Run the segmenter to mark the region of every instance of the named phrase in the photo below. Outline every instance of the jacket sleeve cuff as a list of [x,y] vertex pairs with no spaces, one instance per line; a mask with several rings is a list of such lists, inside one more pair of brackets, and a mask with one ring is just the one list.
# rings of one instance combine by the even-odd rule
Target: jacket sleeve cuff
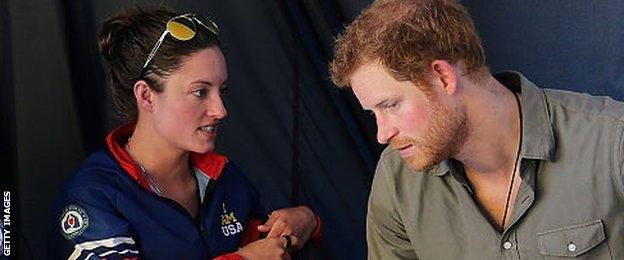
[[322,222],[319,214],[315,212],[314,211],[316,223],[316,226],[311,236],[311,239],[314,244],[318,246],[319,246],[322,240]]
[[230,254],[221,255],[214,258],[214,260],[244,260],[244,258],[240,255],[236,253],[228,253]]

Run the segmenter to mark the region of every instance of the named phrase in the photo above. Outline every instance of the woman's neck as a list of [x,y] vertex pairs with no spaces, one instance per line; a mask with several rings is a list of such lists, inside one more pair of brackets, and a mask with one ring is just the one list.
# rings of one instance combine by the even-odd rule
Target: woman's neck
[[174,146],[163,138],[150,128],[138,123],[137,124],[135,130],[129,139],[126,145],[126,149],[135,162],[142,166],[151,177],[161,184],[173,183],[186,180],[190,177],[189,158],[189,153],[179,148]]

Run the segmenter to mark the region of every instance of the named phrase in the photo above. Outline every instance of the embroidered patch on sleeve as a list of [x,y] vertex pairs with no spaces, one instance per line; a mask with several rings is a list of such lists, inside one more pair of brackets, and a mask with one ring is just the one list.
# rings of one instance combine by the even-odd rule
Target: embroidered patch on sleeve
[[63,235],[66,239],[71,240],[83,233],[89,226],[89,219],[87,214],[84,209],[77,205],[72,204],[65,207],[62,212],[60,220],[60,225]]

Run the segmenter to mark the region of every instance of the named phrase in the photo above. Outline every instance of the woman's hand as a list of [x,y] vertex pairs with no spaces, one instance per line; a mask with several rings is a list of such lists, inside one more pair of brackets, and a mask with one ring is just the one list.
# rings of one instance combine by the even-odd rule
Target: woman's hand
[[236,253],[241,256],[246,260],[251,260],[258,259],[262,260],[266,259],[270,260],[274,259],[287,260],[291,260],[289,253],[287,249],[289,239],[291,244],[299,243],[299,239],[293,235],[288,238],[284,237],[278,237],[266,238],[258,240],[243,247],[239,249]]
[[311,209],[306,206],[297,206],[299,207],[294,207],[277,210],[272,212],[267,222],[262,225],[258,226],[258,231],[266,233],[268,231],[267,238],[277,238],[281,236],[289,235],[297,238],[292,240],[292,246],[298,249],[301,249],[309,239],[317,224],[315,216]]

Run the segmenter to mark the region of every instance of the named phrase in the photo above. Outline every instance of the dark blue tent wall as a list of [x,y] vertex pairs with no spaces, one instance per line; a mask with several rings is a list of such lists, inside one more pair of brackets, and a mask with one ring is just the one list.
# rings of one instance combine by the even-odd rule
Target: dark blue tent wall
[[[291,13],[288,1],[229,1],[216,4],[210,7],[224,31],[223,42],[230,69],[230,89],[224,99],[231,115],[222,126],[218,147],[240,165],[260,189],[266,204],[273,208],[277,208],[298,203],[310,204],[323,218],[324,235],[322,247],[302,256],[316,258],[364,258],[364,215],[371,174],[358,151],[357,145],[346,126],[330,96],[325,80],[316,69],[317,61],[311,58],[304,45]],[[299,183],[292,183],[292,163],[298,164]],[[298,139],[299,158],[293,162],[292,140]],[[290,201],[292,189],[300,191],[297,201]],[[292,113],[293,105],[298,103],[298,113]],[[298,120],[300,128],[292,127]]]
[[515,0],[511,1],[463,1],[473,17],[484,43],[487,57],[493,71],[508,70],[519,70],[541,87],[563,89],[589,93],[593,95],[608,95],[620,101],[624,100],[624,40],[624,20],[621,15],[624,11],[624,1],[601,1],[563,0],[552,1],[524,0]]
[[[381,147],[375,144],[375,126],[371,116],[362,112],[350,91],[336,91],[328,81],[326,63],[331,54],[333,37],[368,4],[371,0],[238,0],[234,1],[164,1],[167,5],[182,11],[191,11],[214,18],[224,32],[222,38],[230,75],[230,89],[224,98],[229,114],[220,129],[218,149],[241,167],[260,190],[267,205],[276,208],[302,203],[311,205],[323,217],[324,237],[320,248],[309,247],[294,257],[302,259],[365,259],[364,216],[373,167]],[[20,193],[21,235],[27,240],[19,245],[24,259],[45,259],[45,233],[51,200],[63,181],[89,151],[101,144],[103,133],[116,123],[110,107],[104,107],[103,71],[95,51],[95,35],[105,17],[131,4],[146,6],[156,3],[149,0],[123,1],[27,1],[10,0],[0,2],[0,29],[5,36],[0,39],[1,78],[2,135],[0,140],[8,154],[8,171]],[[624,53],[622,45],[624,3],[612,0],[599,2],[572,0],[536,1],[464,1],[472,15],[485,44],[487,57],[493,71],[511,69],[520,70],[542,87],[560,88],[611,96],[620,100],[624,98],[620,62]],[[3,170],[2,185],[8,175]]]
[[[17,149],[15,139],[16,134],[15,113],[15,105],[13,83],[13,75],[12,66],[2,66],[0,69],[0,175],[0,195],[2,202],[0,217],[0,237],[3,238],[7,235],[12,236],[10,240],[10,246],[8,254],[12,257],[20,257],[17,253],[20,241],[19,236],[15,235],[18,227],[20,223],[19,218],[18,195],[16,186]],[[9,13],[7,3],[0,0],[0,64],[12,64],[11,22],[8,15]],[[5,211],[8,207],[9,222],[5,224]],[[3,254],[5,250],[0,250],[0,259],[7,259]],[[0,240],[0,245],[3,245],[4,240]],[[10,232],[5,234],[6,231]]]

